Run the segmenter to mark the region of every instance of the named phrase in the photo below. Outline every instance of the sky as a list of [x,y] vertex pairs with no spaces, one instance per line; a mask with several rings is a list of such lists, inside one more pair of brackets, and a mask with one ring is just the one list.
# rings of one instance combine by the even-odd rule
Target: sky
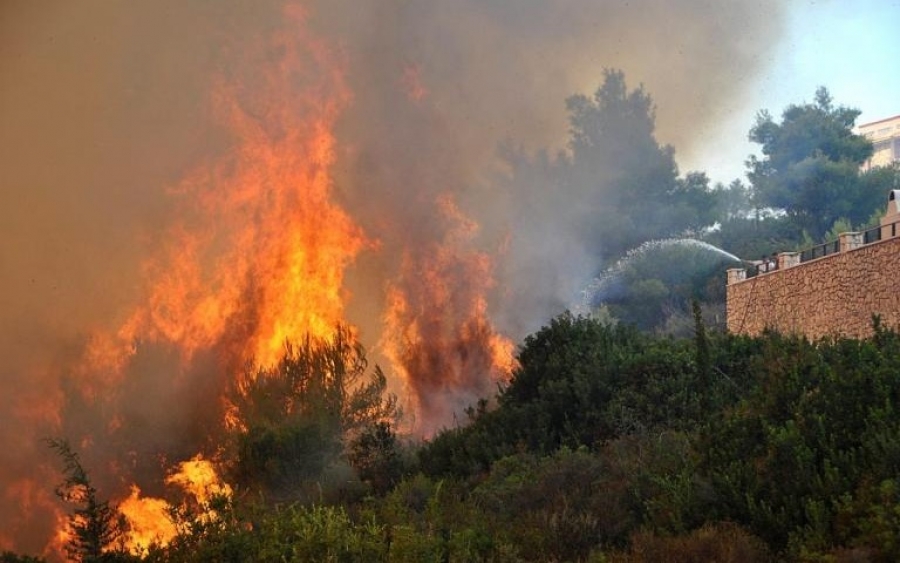
[[[900,33],[896,30],[900,19],[900,0],[864,0],[849,2],[835,1],[807,1],[791,4],[785,15],[785,30],[775,50],[766,54],[765,69],[741,98],[735,99],[728,118],[708,128],[709,142],[699,143],[693,154],[680,154],[679,163],[682,170],[699,169],[707,172],[713,180],[726,183],[735,178],[745,179],[743,162],[749,154],[756,153],[757,146],[745,140],[759,110],[767,109],[776,120],[787,105],[812,101],[817,87],[826,86],[837,104],[861,110],[857,125],[890,117],[900,114],[900,74],[897,70],[900,53]],[[660,105],[665,103],[663,96],[657,96]]]

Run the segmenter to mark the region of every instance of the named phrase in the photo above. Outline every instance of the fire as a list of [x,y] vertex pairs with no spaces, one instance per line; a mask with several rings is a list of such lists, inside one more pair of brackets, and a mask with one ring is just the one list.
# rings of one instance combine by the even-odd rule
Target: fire
[[130,495],[119,504],[119,510],[128,522],[128,529],[125,540],[125,546],[128,551],[136,555],[144,554],[151,545],[168,545],[178,532],[169,514],[170,506],[165,500],[154,498],[142,498],[140,488],[136,485],[132,485]]
[[[196,354],[211,351],[220,359],[215,369],[232,371],[227,377],[238,378],[252,372],[239,368],[250,362],[261,366],[274,363],[283,355],[285,342],[309,336],[326,340],[343,321],[348,295],[343,281],[345,269],[369,243],[362,230],[333,199],[332,169],[336,158],[335,122],[350,98],[339,58],[305,30],[305,12],[290,7],[285,13],[292,29],[280,32],[261,51],[273,64],[253,66],[252,89],[223,77],[217,80],[211,106],[235,139],[229,151],[219,159],[199,166],[169,191],[177,209],[153,254],[143,263],[144,297],[114,330],[93,333],[75,373],[81,393],[89,402],[110,400],[125,383],[144,343],[159,343],[179,352],[181,366],[164,375],[174,381],[190,373]],[[165,546],[177,533],[166,500],[142,496],[136,483],[119,507],[129,522],[127,544],[134,553],[142,553],[153,541]],[[231,488],[219,480],[211,463],[199,456],[179,464],[165,483],[182,488],[208,519],[218,517],[208,506],[213,494],[231,496]],[[114,433],[125,426],[113,411],[106,431]],[[223,417],[238,425],[237,414],[225,410]],[[170,383],[160,378],[160,387]]]
[[[166,500],[150,497],[141,497],[141,492],[138,486],[132,484],[130,496],[119,504],[119,509],[128,521],[128,529],[125,545],[130,552],[136,555],[144,554],[151,545],[166,546],[176,536],[178,531],[171,514],[172,506]],[[197,517],[203,521],[211,521],[219,517],[216,511],[209,506],[214,496],[232,497],[232,488],[220,479],[212,463],[199,455],[191,459],[180,463],[177,470],[167,477],[165,481],[167,485],[177,485],[189,498],[192,505],[199,513]]]
[[[347,296],[343,286],[344,271],[367,242],[361,230],[332,199],[333,183],[330,172],[335,160],[334,122],[350,98],[338,60],[323,46],[303,32],[303,12],[288,11],[299,28],[276,36],[274,49],[281,57],[260,79],[253,91],[221,81],[214,96],[214,108],[232,132],[236,144],[222,160],[197,169],[171,191],[178,202],[178,215],[161,244],[161,250],[144,265],[147,298],[112,336],[95,336],[86,358],[91,368],[104,367],[119,373],[126,359],[134,353],[134,343],[143,340],[170,342],[180,347],[187,362],[197,350],[214,347],[229,339],[232,357],[270,365],[280,357],[285,341],[309,334],[321,338],[328,337],[343,317]],[[307,84],[300,99],[293,83],[300,74]],[[304,40],[303,49],[294,44]]]
[[433,432],[459,410],[492,393],[495,382],[508,378],[514,364],[512,343],[494,329],[488,317],[486,295],[494,283],[491,274],[491,262],[488,254],[472,249],[470,245],[478,230],[477,224],[465,216],[450,196],[443,196],[437,202],[443,221],[448,225],[444,240],[417,254],[410,252],[406,254],[400,277],[389,287],[384,346],[397,371],[402,377],[411,402],[419,416],[417,423],[421,432]]
[[494,331],[490,336],[487,344],[492,360],[494,371],[500,375],[502,379],[508,379],[519,365],[515,357],[515,346],[512,340],[505,336]]
[[67,517],[55,501],[52,489],[46,486],[48,476],[42,468],[31,467],[32,478],[20,478],[6,484],[2,501],[8,506],[17,506],[21,509],[20,520],[5,527],[0,533],[0,551],[16,549],[16,541],[29,534],[31,528],[44,527],[49,523],[42,520],[42,514],[52,522],[52,535],[43,547],[43,556],[52,556],[64,553],[64,547],[71,535]]
[[232,489],[228,484],[221,481],[211,462],[199,455],[188,461],[183,462],[179,465],[180,469],[166,479],[166,483],[177,485],[192,496],[200,506],[208,506],[214,496],[232,497]]
[[56,514],[56,530],[45,550],[45,555],[55,554],[59,556],[65,553],[66,546],[72,538],[73,534],[67,517],[61,514]]

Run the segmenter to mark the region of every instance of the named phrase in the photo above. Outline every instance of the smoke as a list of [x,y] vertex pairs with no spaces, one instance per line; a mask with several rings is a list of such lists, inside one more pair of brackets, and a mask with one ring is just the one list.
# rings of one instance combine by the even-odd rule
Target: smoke
[[[351,70],[347,75],[356,98],[343,119],[345,138],[353,140],[351,152],[342,160],[342,186],[365,186],[366,197],[348,194],[346,203],[368,232],[376,232],[386,247],[399,248],[412,232],[429,241],[437,237],[434,200],[445,192],[453,194],[462,209],[478,223],[484,248],[506,253],[496,266],[497,292],[513,299],[490,313],[515,339],[537,328],[547,317],[560,311],[594,270],[593,255],[564,222],[576,201],[590,200],[573,193],[567,203],[544,177],[529,178],[528,201],[520,201],[523,189],[507,179],[508,171],[498,162],[498,146],[507,142],[528,152],[546,149],[551,153],[564,148],[569,136],[565,99],[574,93],[592,93],[601,82],[603,68],[623,68],[631,85],[643,84],[657,103],[658,137],[685,155],[703,144],[702,133],[744,96],[770,49],[776,47],[782,8],[778,3],[657,2],[623,3],[521,1],[475,1],[449,2],[405,2],[388,8],[374,3],[355,7],[349,12],[328,9],[317,13],[325,28],[344,45]],[[395,271],[397,256],[381,254],[372,265],[364,257],[358,267],[365,272]],[[525,311],[510,285],[517,282],[531,286]],[[364,297],[371,303],[380,299],[379,294]],[[411,82],[418,95],[410,96]]]
[[[530,151],[563,149],[566,139],[565,97],[595,89],[605,67],[623,68],[631,84],[643,83],[658,105],[658,136],[685,154],[703,144],[699,132],[745,95],[779,37],[783,7],[781,2],[526,0],[511,2],[478,0],[369,2],[324,0],[303,5],[308,30],[339,64],[350,95],[336,119],[332,198],[354,221],[369,242],[347,268],[345,314],[375,356],[395,360],[394,386],[434,419],[422,428],[438,428],[457,407],[491,389],[491,350],[502,334],[516,340],[561,309],[594,268],[577,239],[557,222],[567,206],[536,171],[533,191],[545,197],[518,202],[497,150],[506,141]],[[0,460],[0,547],[40,553],[57,523],[52,491],[56,462],[38,439],[63,433],[85,452],[84,463],[106,477],[104,484],[125,495],[131,478],[144,477],[141,488],[152,493],[166,464],[186,459],[202,447],[220,413],[216,397],[232,361],[210,349],[186,363],[172,341],[143,342],[124,378],[111,367],[85,375],[79,367],[94,335],[120,332],[146,294],[147,263],[193,213],[173,192],[203,163],[215,163],[241,142],[216,113],[211,92],[219,79],[253,93],[258,68],[279,59],[279,48],[259,49],[274,33],[291,29],[281,2],[191,1],[89,2],[5,2],[0,8],[0,251]],[[299,92],[310,86],[300,73],[289,86]],[[219,344],[242,333],[233,328],[217,335]],[[509,287],[529,284],[528,302]],[[437,343],[450,354],[412,345]],[[405,309],[389,313],[400,295]]]

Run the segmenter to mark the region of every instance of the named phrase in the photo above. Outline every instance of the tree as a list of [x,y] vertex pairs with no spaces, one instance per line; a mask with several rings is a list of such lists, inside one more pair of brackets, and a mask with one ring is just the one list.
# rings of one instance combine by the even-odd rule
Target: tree
[[358,472],[360,479],[369,484],[376,493],[383,493],[387,491],[397,483],[402,475],[403,465],[395,432],[388,422],[379,422],[367,428],[350,444],[349,460],[351,464]]
[[815,103],[789,106],[783,111],[781,123],[776,123],[767,110],[759,111],[755,124],[748,135],[750,140],[761,145],[763,159],[752,155],[748,161],[748,176],[758,205],[783,210],[814,239],[819,239],[838,219],[845,218],[857,225],[867,220],[884,196],[883,190],[873,189],[870,183],[862,181],[860,167],[872,154],[872,145],[868,140],[852,131],[859,110],[834,105],[826,88],[820,87],[816,92]]
[[716,185],[717,195],[717,203],[716,215],[719,221],[726,221],[733,218],[745,218],[751,215],[754,210],[750,189],[739,179],[736,179],[726,186],[719,184]]
[[563,168],[563,187],[569,197],[583,198],[575,203],[583,214],[577,221],[589,246],[595,254],[606,259],[617,256],[645,241],[697,230],[714,222],[715,194],[709,187],[709,179],[703,173],[692,173],[679,179],[672,146],[659,144],[654,137],[655,110],[651,97],[640,87],[629,91],[623,72],[616,70],[606,70],[602,84],[591,99],[579,94],[566,100],[570,118],[570,157]]
[[[507,163],[509,174],[498,177],[499,191],[509,193],[509,201],[502,207],[515,234],[511,242],[518,247],[509,264],[509,293],[516,301],[533,303],[529,310],[552,316],[571,304],[573,293],[584,284],[586,275],[600,273],[629,251],[652,239],[698,235],[717,220],[719,213],[717,200],[721,192],[710,187],[709,177],[696,171],[679,177],[672,146],[662,145],[655,138],[655,107],[649,94],[641,87],[630,89],[621,70],[605,70],[599,88],[591,95],[574,95],[565,100],[569,118],[569,137],[567,149],[554,156],[545,150],[531,154],[509,142],[501,147],[500,157]],[[661,316],[664,299],[658,299],[650,306],[630,317],[651,318],[653,326]],[[522,326],[530,327],[534,317],[519,313],[513,305],[506,314]]]
[[724,396],[717,387],[721,382],[699,386],[696,355],[688,340],[655,339],[631,326],[621,323],[611,326],[594,319],[564,313],[534,334],[527,337],[518,354],[518,365],[509,384],[499,393],[496,409],[474,411],[471,425],[439,433],[419,453],[420,467],[426,474],[468,477],[486,471],[496,459],[522,451],[545,454],[563,447],[594,447],[620,437],[663,428],[676,429],[693,427],[709,414],[701,407],[714,401],[701,395]]
[[[679,178],[672,146],[659,144],[655,137],[655,109],[651,97],[640,87],[629,91],[622,71],[606,70],[602,84],[591,98],[580,95],[570,97],[567,101],[570,117],[569,157],[562,162],[560,185],[578,215],[574,220],[587,250],[600,259],[602,268],[648,241],[673,237],[695,236],[717,220],[719,191],[711,190],[709,178],[703,173],[693,171]],[[681,313],[688,314],[688,299],[681,298],[686,288],[667,283],[665,269],[659,266],[644,276],[631,279],[627,291],[608,306],[617,319],[651,330],[665,325],[668,318]]]
[[73,513],[69,518],[71,537],[66,546],[67,555],[73,560],[85,563],[104,561],[124,561],[129,559],[118,544],[124,531],[124,517],[106,501],[100,500],[97,493],[80,461],[78,454],[72,449],[66,440],[48,439],[49,446],[63,459],[65,479],[61,485],[56,488],[56,494],[63,501],[76,505]]
[[[385,376],[377,366],[369,373],[365,352],[346,328],[339,327],[330,339],[318,341],[310,338],[298,345],[287,343],[284,357],[276,366],[260,368],[248,374],[245,383],[233,392],[231,400],[242,423],[235,440],[237,452],[232,472],[238,486],[268,493],[272,499],[284,498],[295,500],[306,493],[321,494],[321,481],[329,469],[336,474],[342,471],[334,465],[341,462],[351,443],[379,425],[391,423],[398,416],[395,397],[385,394],[387,384]],[[342,470],[351,471],[344,462]]]

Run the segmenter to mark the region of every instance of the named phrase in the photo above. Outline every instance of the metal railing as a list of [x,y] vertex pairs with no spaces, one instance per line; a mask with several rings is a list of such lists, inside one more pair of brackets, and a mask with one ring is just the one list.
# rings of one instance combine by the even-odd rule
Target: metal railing
[[[861,232],[862,235],[861,240],[862,245],[867,245],[884,239],[893,238],[900,234],[900,219],[888,224],[875,226]],[[801,251],[800,254],[800,263],[805,262],[841,252],[840,239],[838,239],[814,246]]]
[[[880,241],[882,237],[882,226],[877,226],[863,231],[863,244],[868,244]],[[896,231],[896,222],[891,224],[892,231]],[[889,235],[890,237],[895,236],[895,232],[894,234]]]
[[800,252],[800,263],[804,262],[840,252],[840,241],[838,240],[831,241],[808,248]]
[[[900,233],[900,218],[890,223],[876,226],[854,234],[858,236],[856,244],[851,244],[850,249],[897,237]],[[794,265],[836,254],[841,252],[841,238],[807,248],[799,252],[799,259]],[[763,258],[762,263],[751,268],[747,268],[744,279],[754,277],[759,274],[771,272],[780,269],[780,265],[773,255],[773,259]],[[787,263],[786,267],[790,267],[791,263]],[[842,237],[849,233],[842,233]],[[792,253],[781,253],[790,255]]]

